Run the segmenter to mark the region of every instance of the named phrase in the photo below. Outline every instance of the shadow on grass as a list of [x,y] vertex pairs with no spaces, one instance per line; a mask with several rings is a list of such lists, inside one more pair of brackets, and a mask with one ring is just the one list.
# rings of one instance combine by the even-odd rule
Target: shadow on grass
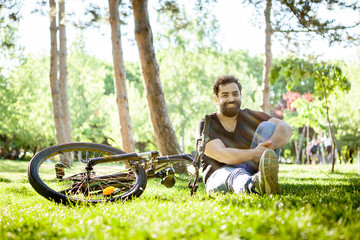
[[13,182],[9,179],[0,177],[0,182],[3,183],[10,183]]
[[360,192],[360,176],[355,173],[349,173],[335,172],[330,174],[326,178],[313,176],[315,177],[294,176],[290,177],[281,177],[280,179],[281,187],[286,191],[292,194],[296,194],[300,188],[304,192],[312,193],[320,191],[327,192],[331,191],[335,193],[341,191],[354,191]]
[[312,183],[298,183],[294,184],[290,183],[284,183],[280,184],[282,190],[287,194],[296,195],[301,196],[305,194],[319,194],[323,193],[325,194],[332,193],[336,194],[340,193],[345,192],[357,193],[360,194],[360,182],[351,182],[353,183],[346,184],[342,183],[336,184],[330,184],[328,185]]
[[348,173],[340,172],[334,171],[336,172],[330,173],[329,174],[330,177],[338,175],[342,176],[346,176],[350,178],[355,178],[360,179],[360,174],[356,173]]
[[293,177],[291,178],[288,177],[284,178],[278,178],[280,179],[280,183],[283,182],[290,182],[294,184],[300,183],[298,184],[300,184],[308,182],[308,184],[316,183],[317,181],[317,185],[339,185],[343,184],[347,185],[352,184],[359,185],[360,183],[360,178],[332,178],[330,179],[326,178],[306,177]]
[[13,173],[26,173],[27,171],[28,162],[13,161],[7,160],[0,160],[0,172]]
[[348,173],[334,172],[336,173],[329,174],[330,178],[302,177],[287,177],[283,179],[285,182],[280,184],[283,194],[288,197],[295,199],[299,199],[301,203],[306,202],[312,204],[345,204],[356,208],[360,206],[360,179],[358,174],[354,173]]
[[217,203],[223,205],[235,205],[251,207],[257,207],[273,209],[279,208],[278,205],[282,208],[300,209],[305,206],[318,209],[332,209],[343,208],[358,209],[360,206],[360,179],[358,175],[353,173],[332,173],[329,178],[316,177],[320,175],[318,174],[313,177],[297,176],[296,174],[292,177],[284,177],[280,178],[280,186],[282,191],[282,195],[272,196],[267,195],[261,196],[254,194],[242,194],[238,195],[234,194],[217,196]]

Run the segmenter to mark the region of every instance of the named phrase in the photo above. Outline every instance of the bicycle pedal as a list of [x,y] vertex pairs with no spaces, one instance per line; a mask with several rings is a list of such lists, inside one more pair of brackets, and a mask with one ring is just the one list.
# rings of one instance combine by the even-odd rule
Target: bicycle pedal
[[106,188],[103,190],[103,195],[106,196],[110,196],[115,192],[116,188],[112,186],[110,186]]
[[172,166],[170,166],[155,173],[155,177],[156,176],[163,179],[167,177],[168,176],[174,175],[175,173],[175,171]]
[[168,188],[172,188],[175,184],[175,179],[174,175],[170,175],[161,180],[161,184],[165,185]]

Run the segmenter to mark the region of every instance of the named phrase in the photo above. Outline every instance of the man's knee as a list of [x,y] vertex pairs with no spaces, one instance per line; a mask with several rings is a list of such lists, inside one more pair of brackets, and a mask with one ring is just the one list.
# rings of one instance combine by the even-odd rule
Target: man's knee
[[266,122],[261,122],[258,126],[255,133],[256,138],[258,138],[258,141],[262,142],[265,141],[271,137],[274,132],[275,128],[276,128],[276,124],[275,124],[271,122],[265,121]]
[[277,125],[273,123],[268,121],[263,121],[265,122],[262,122],[258,125],[257,130],[266,130],[274,132],[273,131],[275,130],[276,126]]

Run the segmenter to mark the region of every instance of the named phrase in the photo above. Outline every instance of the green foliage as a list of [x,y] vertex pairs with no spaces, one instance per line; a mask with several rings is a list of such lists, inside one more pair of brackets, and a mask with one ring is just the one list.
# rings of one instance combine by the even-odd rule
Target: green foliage
[[316,101],[309,102],[299,97],[295,102],[291,104],[291,107],[297,108],[295,112],[286,111],[285,114],[284,120],[294,127],[299,128],[305,125],[307,125],[314,129],[316,132],[320,132],[321,129],[326,129],[325,109],[325,105],[324,101],[320,101],[319,99],[315,100]]
[[11,139],[11,143],[10,148],[15,149],[23,148],[32,150],[40,147],[45,147],[54,143],[53,123],[52,119],[50,90],[48,78],[48,71],[49,63],[46,58],[36,59],[30,56],[25,63],[16,69],[9,78],[1,77],[2,85],[0,89],[2,98],[0,100],[1,111],[0,112],[0,134],[5,139]]
[[334,93],[340,92],[349,92],[351,84],[343,74],[341,68],[336,65],[325,64],[316,62],[312,63],[301,59],[286,59],[281,61],[272,67],[269,77],[270,83],[273,84],[278,81],[285,83],[288,90],[292,90],[299,86],[303,86],[314,93],[318,98],[313,102],[307,102],[304,100],[299,99],[292,105],[297,108],[297,112],[292,114],[287,114],[286,120],[295,126],[300,127],[303,125],[310,125],[312,128],[317,129],[324,128],[326,116],[325,110],[327,109],[327,98]]
[[[0,98],[0,147],[6,147],[8,151],[14,150],[17,155],[21,151],[28,151],[33,153],[40,149],[56,143],[54,135],[54,123],[52,111],[52,103],[49,82],[49,61],[47,57],[37,58],[29,57],[26,62],[13,71],[9,78],[0,77],[0,91],[2,98]],[[115,96],[104,83],[109,80],[109,75],[113,76],[110,65],[86,54],[82,45],[78,42],[71,48],[68,60],[68,94],[74,141],[87,141],[111,144],[115,146],[121,146],[119,124]],[[6,146],[6,141],[10,141],[10,145]]]
[[312,94],[314,93],[314,88],[315,82],[313,78],[303,78],[301,83],[299,84],[295,84],[291,82],[288,81],[289,77],[286,74],[284,75],[280,73],[280,69],[284,72],[280,66],[278,59],[274,59],[274,66],[270,71],[270,82],[272,86],[272,91],[274,95],[271,96],[271,101],[274,106],[275,104],[283,99],[283,94],[285,93],[285,89],[286,90],[294,92],[297,92],[303,95],[308,92]]
[[106,142],[113,144],[116,142],[118,147],[119,133],[116,120],[117,112],[114,95],[105,84],[112,75],[112,68],[107,64],[100,60],[90,56],[86,53],[80,43],[76,43],[70,50],[68,65],[68,94],[74,141],[88,141],[101,143]]
[[[212,90],[213,83],[218,75],[231,73],[239,78],[243,86],[243,107],[258,109],[260,98],[260,88],[257,83],[261,77],[259,70],[262,66],[260,57],[249,56],[248,52],[240,51],[231,51],[224,53],[208,48],[200,48],[195,51],[185,51],[181,48],[169,48],[161,51],[157,54],[163,88],[170,117],[178,139],[185,152],[191,152],[195,146],[195,130],[198,122],[206,114],[216,111]],[[71,114],[73,141],[86,141],[110,144],[117,147],[121,147],[121,141],[118,116],[114,91],[113,72],[111,64],[88,55],[85,50],[82,42],[78,41],[69,49],[68,62],[68,97]],[[32,150],[41,148],[55,143],[54,135],[51,97],[48,76],[49,61],[45,57],[40,59],[31,59],[12,74],[15,80],[4,78],[0,79],[5,87],[1,89],[2,93],[7,98],[1,99],[1,115],[5,121],[13,118],[10,109],[16,106],[21,109],[34,104],[34,108],[28,109],[28,115],[18,115],[11,125],[7,122],[2,125],[2,133],[6,133],[10,139],[15,135],[15,130],[23,134],[18,136],[23,143],[28,143]],[[142,81],[141,70],[138,63],[125,63],[127,82],[130,115],[134,137],[138,151],[154,150],[156,148],[147,106],[147,102]],[[17,127],[20,121],[26,122],[32,118],[32,125],[28,124],[21,128]],[[27,102],[20,101],[26,91]]]
[[207,1],[204,4],[201,0],[194,3],[195,7],[191,9],[179,4],[175,1],[169,1],[160,1],[158,9],[158,21],[162,27],[157,36],[157,40],[154,44],[158,45],[157,49],[180,47],[183,50],[195,50],[198,48],[219,48],[219,44],[216,37],[219,32],[219,27],[217,19],[210,9],[211,9],[211,1]]
[[360,148],[360,109],[357,103],[360,102],[360,97],[359,93],[360,89],[360,80],[358,76],[360,69],[359,65],[358,60],[342,67],[351,84],[351,88],[347,94],[340,91],[337,92],[336,95],[330,97],[330,113],[335,133],[340,145],[347,146],[348,150]]
[[[358,44],[360,37],[359,33],[360,19],[357,15],[360,7],[357,1],[337,0],[328,0],[324,1],[314,0],[271,1],[255,0],[247,0],[242,2],[250,6],[246,9],[252,9],[256,13],[251,20],[255,25],[263,27],[265,26],[264,10],[269,2],[271,6],[271,18],[270,22],[272,31],[272,36],[276,38],[276,42],[284,47],[282,53],[286,55],[297,56],[301,55],[306,56],[310,54],[315,55],[319,55],[319,47],[312,43],[319,41],[326,43],[327,41],[329,46],[334,45],[353,46]],[[346,22],[340,16],[353,16],[346,18]]]
[[15,50],[16,48],[15,46],[17,38],[17,26],[19,18],[19,5],[22,5],[13,0],[8,0],[6,1],[1,1],[0,4],[0,29],[2,29],[2,31],[0,31],[0,56],[4,54],[4,53],[8,54],[10,50]]
[[[276,20],[273,28],[275,32],[292,33],[297,34],[300,32],[316,33],[328,41],[330,45],[336,42],[344,44],[350,44],[359,40],[358,30],[352,30],[359,25],[359,18],[355,17],[346,22],[342,21],[337,17],[340,15],[355,14],[359,11],[359,6],[355,0],[354,2],[343,0],[329,0],[325,1],[311,0],[307,1],[298,0],[294,1],[279,1],[282,6],[280,11],[274,14]],[[288,39],[291,38],[288,34]],[[284,21],[285,18],[288,21]]]
[[281,60],[278,64],[274,65],[270,72],[269,79],[270,83],[273,84],[279,79],[282,82],[285,77],[286,84],[286,88],[290,90],[300,85],[303,85],[311,89],[311,86],[307,85],[311,79],[314,81],[314,93],[321,98],[323,98],[325,93],[328,97],[328,95],[333,94],[336,89],[346,92],[350,90],[351,84],[347,79],[342,73],[342,69],[338,66],[329,64],[313,62],[314,63],[301,59],[284,59],[286,60]]
[[280,165],[280,183],[284,195],[278,196],[238,195],[234,194],[207,196],[202,183],[195,197],[190,197],[187,182],[177,181],[174,188],[168,189],[161,185],[158,180],[149,180],[146,190],[140,198],[130,201],[89,206],[66,207],[52,203],[39,195],[32,189],[26,178],[26,163],[11,161],[0,161],[0,174],[2,178],[0,184],[0,239],[7,239],[173,239],[326,239],[359,239],[360,228],[358,222],[360,215],[360,193],[359,176],[356,172],[357,165],[337,165],[335,173],[331,174],[329,166]]
[[[338,65],[334,65],[307,61],[302,59],[284,59],[272,67],[269,77],[270,83],[273,84],[278,80],[282,82],[286,81],[286,88],[290,90],[302,85],[313,91],[313,95],[317,96],[317,100],[311,103],[300,99],[293,103],[297,111],[296,113],[286,114],[284,120],[300,128],[303,125],[308,125],[320,132],[320,130],[325,128],[325,118],[330,126],[329,110],[328,98],[335,93],[340,92],[349,92],[351,84],[342,73],[342,69]],[[314,83],[313,87],[308,85],[308,83]],[[291,139],[294,139],[298,136],[294,135]]]
[[144,87],[142,79],[141,71],[139,63],[126,62],[125,64],[127,83],[127,89],[128,95],[130,116],[133,132],[134,138],[136,142],[136,147],[138,151],[148,151],[157,149],[154,137],[148,110]]

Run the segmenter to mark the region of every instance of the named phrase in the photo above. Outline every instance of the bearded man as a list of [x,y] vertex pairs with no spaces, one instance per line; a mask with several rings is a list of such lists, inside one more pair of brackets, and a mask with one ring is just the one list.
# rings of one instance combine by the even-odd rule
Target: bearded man
[[[248,109],[240,109],[242,96],[241,93],[242,87],[238,80],[232,76],[222,76],[217,78],[213,88],[214,97],[218,112],[210,114],[210,122],[208,135],[209,139],[205,146],[204,154],[202,160],[203,174],[207,193],[218,192],[252,193],[263,194],[280,194],[280,187],[278,181],[279,166],[278,161],[281,147],[287,144],[292,134],[293,128],[287,123],[281,120],[274,118],[263,112],[255,111]],[[197,137],[200,138],[203,132],[205,120],[203,118],[199,123],[197,129]]]

